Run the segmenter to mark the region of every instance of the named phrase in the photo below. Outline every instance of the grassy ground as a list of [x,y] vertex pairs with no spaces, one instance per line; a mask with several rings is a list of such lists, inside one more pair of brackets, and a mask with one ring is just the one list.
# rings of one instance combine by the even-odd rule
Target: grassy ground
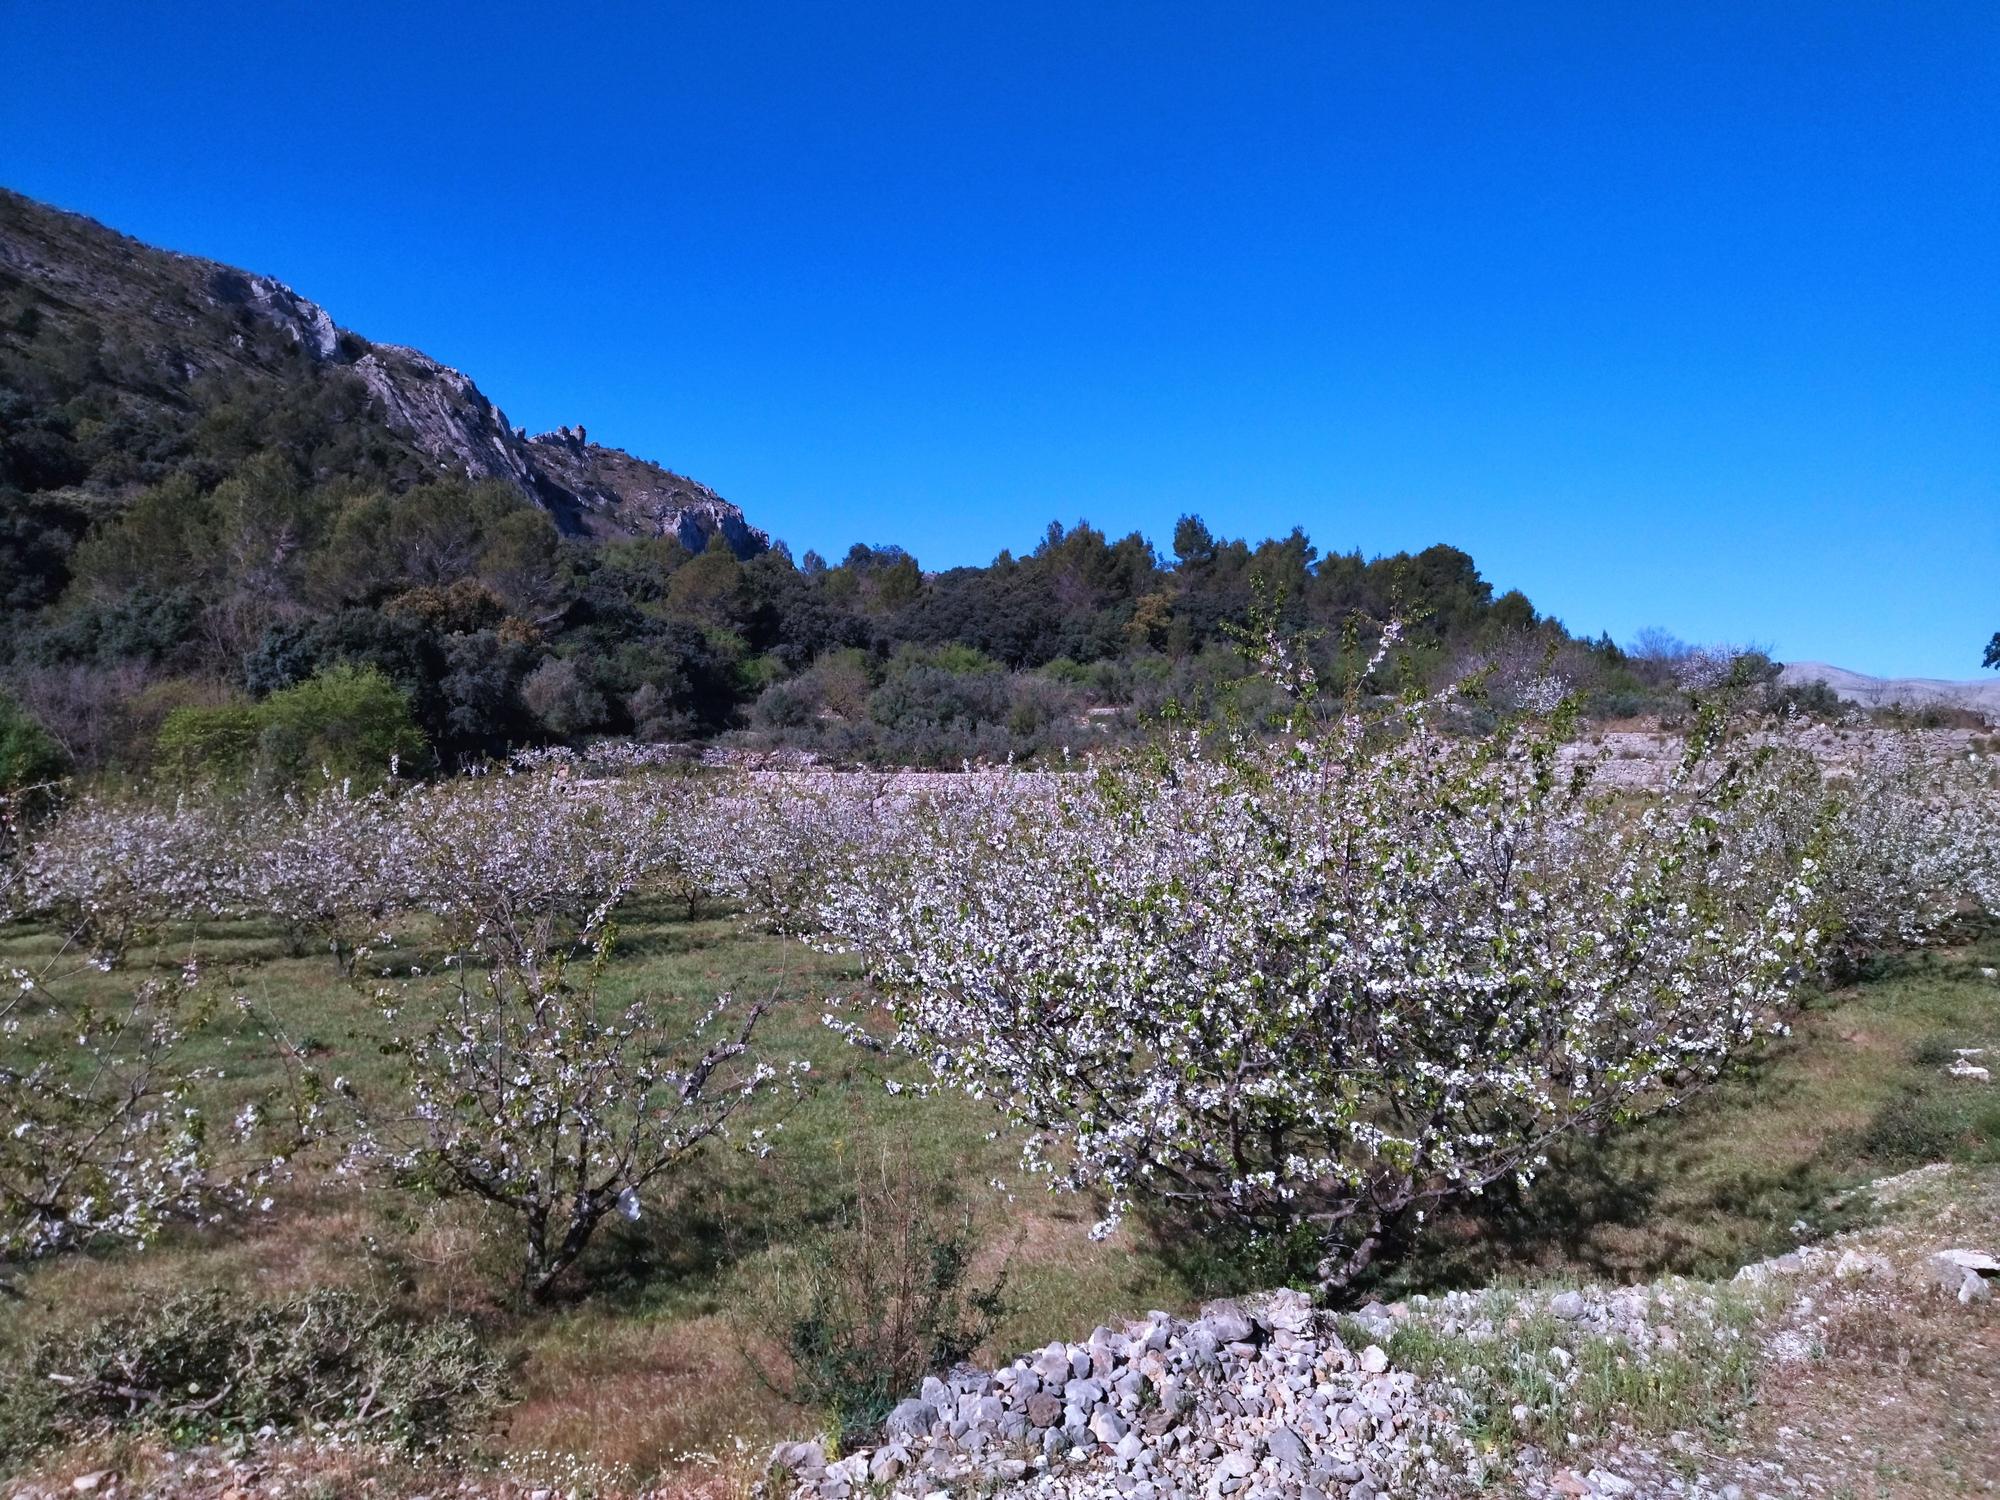
[[[757,1036],[764,1057],[811,1059],[813,1086],[804,1102],[762,1118],[784,1126],[769,1158],[716,1149],[637,1224],[606,1227],[552,1310],[524,1316],[511,1296],[512,1240],[473,1206],[305,1180],[282,1193],[270,1214],[219,1232],[172,1233],[144,1252],[61,1258],[20,1278],[20,1298],[0,1305],[0,1356],[44,1325],[180,1286],[221,1285],[250,1296],[337,1285],[387,1295],[414,1312],[470,1315],[515,1356],[518,1400],[498,1441],[500,1449],[571,1451],[641,1478],[744,1435],[756,1443],[818,1424],[775,1390],[788,1384],[778,1347],[800,1239],[833,1218],[860,1178],[890,1159],[923,1179],[955,1185],[976,1217],[979,1282],[1006,1271],[1009,1309],[995,1333],[995,1347],[1026,1346],[1121,1312],[1186,1301],[1192,1293],[1145,1244],[1090,1242],[1091,1206],[1024,1184],[990,1109],[959,1098],[890,1093],[890,1080],[915,1081],[907,1066],[846,1044],[820,1023],[826,1004],[854,988],[841,964],[800,944],[747,931],[728,918],[641,910],[625,917],[604,998],[702,1004],[718,993],[782,999]],[[279,1020],[288,1036],[369,1095],[392,1076],[370,983],[344,980],[327,956],[291,957],[281,932],[239,925],[200,938],[214,978]],[[255,1027],[226,1009],[192,1057],[227,1070],[213,1105],[223,1115],[276,1080]],[[139,971],[177,972],[189,949],[183,936],[133,955],[121,971],[69,980],[110,998]],[[431,967],[419,931],[379,958],[401,970]],[[41,934],[0,936],[0,963],[47,951]]]
[[1980,972],[2000,965],[2000,935],[1991,934],[1963,948],[1882,957],[1852,983],[1812,997],[1789,1036],[1773,1040],[1683,1112],[1649,1121],[1565,1152],[1527,1193],[1500,1192],[1476,1214],[1455,1217],[1406,1251],[1385,1279],[1389,1290],[1486,1283],[1517,1276],[1584,1276],[1630,1282],[1666,1272],[1713,1276],[1796,1244],[1801,1220],[1817,1234],[1839,1229],[1855,1209],[1844,1189],[1930,1161],[2000,1162],[2000,1089],[1949,1078],[1944,1071],[1957,1048],[1988,1048],[1987,1063],[2000,1063],[2000,985]]
[[[785,997],[760,1037],[766,1056],[813,1060],[815,1090],[785,1118],[780,1149],[764,1160],[719,1152],[638,1224],[606,1230],[555,1308],[528,1316],[510,1296],[511,1246],[468,1206],[303,1180],[256,1222],[169,1237],[146,1252],[62,1259],[22,1276],[17,1299],[0,1305],[0,1356],[46,1324],[119,1306],[150,1290],[217,1283],[249,1297],[324,1285],[370,1289],[411,1310],[469,1315],[515,1358],[518,1400],[492,1444],[496,1454],[564,1453],[608,1476],[640,1479],[688,1465],[690,1455],[812,1429],[820,1418],[787,1402],[777,1342],[797,1274],[796,1247],[888,1156],[962,1191],[976,1216],[981,1279],[1006,1267],[1008,1310],[990,1343],[1001,1354],[1157,1306],[1180,1307],[1249,1273],[1158,1228],[1091,1243],[1092,1206],[1024,1185],[991,1111],[971,1101],[890,1093],[904,1066],[840,1042],[819,1023],[827,999],[850,993],[854,980],[838,961],[711,914],[691,920],[664,910],[635,912],[624,922],[608,998],[699,1003],[721,991]],[[1680,1118],[1637,1128],[1570,1154],[1526,1197],[1497,1199],[1405,1246],[1384,1272],[1380,1292],[1542,1275],[1635,1278],[1671,1271],[1708,1274],[1794,1243],[1794,1222],[1836,1223],[1840,1189],[1933,1158],[2000,1160],[2000,1094],[1944,1077],[1952,1047],[2000,1047],[2000,986],[1977,971],[2000,962],[2000,936],[1963,951],[1887,962],[1852,986],[1816,1000],[1794,1032]],[[386,1078],[383,1025],[364,988],[342,979],[326,956],[292,957],[280,932],[245,926],[206,935],[201,945],[227,981],[368,1091]],[[260,1084],[253,1030],[233,1016],[202,1042],[207,1060],[229,1067],[223,1094],[252,1094]],[[185,940],[135,955],[131,968],[179,968]],[[0,933],[0,961],[33,953],[43,938]],[[387,961],[427,968],[417,931]]]

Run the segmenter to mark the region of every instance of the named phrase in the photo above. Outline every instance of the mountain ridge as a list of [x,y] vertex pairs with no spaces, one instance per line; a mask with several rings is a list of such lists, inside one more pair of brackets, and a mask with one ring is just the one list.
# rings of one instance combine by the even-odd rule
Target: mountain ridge
[[1788,662],[1780,672],[1781,685],[1822,683],[1840,698],[1869,708],[1941,706],[1961,708],[2000,720],[2000,678],[1955,680],[1914,677],[1888,678],[1859,673],[1823,662]]
[[177,419],[200,420],[202,385],[215,381],[279,382],[300,377],[293,353],[318,375],[345,374],[358,382],[390,441],[407,448],[421,469],[505,483],[547,511],[564,534],[587,537],[670,536],[697,553],[718,535],[740,559],[770,546],[737,507],[694,479],[617,449],[588,442],[582,425],[533,436],[513,425],[470,376],[410,346],[370,340],[338,324],[329,311],[274,277],[148,244],[89,218],[0,187],[0,289],[17,308],[0,326],[0,348],[21,357],[48,324],[72,339],[83,383],[113,386],[118,406],[144,413],[172,429]]

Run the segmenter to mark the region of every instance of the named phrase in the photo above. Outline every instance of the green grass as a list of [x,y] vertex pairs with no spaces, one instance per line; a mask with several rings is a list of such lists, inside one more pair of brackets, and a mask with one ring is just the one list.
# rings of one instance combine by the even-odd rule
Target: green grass
[[[201,1232],[175,1231],[147,1251],[64,1257],[19,1277],[20,1297],[0,1305],[0,1359],[41,1326],[115,1308],[146,1292],[217,1284],[246,1297],[338,1286],[389,1298],[409,1312],[467,1315],[513,1359],[517,1401],[491,1444],[501,1454],[556,1450],[642,1478],[743,1437],[754,1445],[815,1428],[819,1415],[794,1409],[767,1382],[798,1272],[800,1238],[834,1219],[857,1177],[891,1155],[959,1188],[976,1213],[981,1281],[1005,1263],[1009,1307],[988,1348],[1002,1355],[1122,1317],[1271,1279],[1270,1265],[1217,1255],[1203,1238],[1137,1225],[1101,1244],[1087,1237],[1095,1207],[1022,1180],[1015,1147],[991,1108],[959,1097],[889,1093],[886,1082],[914,1080],[908,1064],[847,1045],[820,1024],[829,999],[853,995],[856,977],[844,962],[717,915],[642,909],[625,914],[605,988],[608,1003],[704,1004],[718,992],[782,999],[758,1036],[767,1058],[812,1060],[813,1091],[787,1113],[769,1158],[716,1150],[637,1223],[605,1230],[550,1311],[525,1315],[511,1298],[512,1244],[471,1206],[301,1176],[266,1216]],[[1810,1006],[1795,1031],[1683,1114],[1568,1153],[1526,1196],[1502,1195],[1400,1247],[1373,1292],[1561,1275],[1641,1279],[1665,1273],[1712,1274],[1793,1243],[1793,1221],[1831,1222],[1838,1190],[1940,1154],[1992,1161],[2000,1148],[2000,1096],[1943,1077],[1951,1047],[2000,1046],[2000,987],[1976,971],[2000,961],[2000,937],[1972,950],[1896,961]],[[365,1093],[383,1089],[394,1072],[369,979],[350,983],[326,955],[294,956],[277,928],[240,923],[200,935],[212,978],[271,1015]],[[198,1043],[199,1060],[226,1068],[217,1107],[254,1095],[275,1079],[254,1026],[228,1010]],[[108,998],[141,971],[178,972],[188,934],[134,954],[124,971],[73,980]],[[433,968],[420,928],[376,956],[376,966]],[[47,949],[44,934],[0,932],[0,963]]]
[[[1481,1310],[1493,1327],[1492,1336],[1477,1340],[1458,1332],[1447,1334],[1421,1318],[1401,1322],[1383,1342],[1396,1366],[1431,1376],[1450,1397],[1465,1434],[1481,1451],[1505,1453],[1526,1442],[1564,1452],[1571,1434],[1593,1440],[1618,1427],[1662,1433],[1718,1423],[1753,1391],[1759,1366],[1754,1342],[1745,1335],[1762,1307],[1755,1290],[1674,1282],[1676,1346],[1637,1353],[1619,1336],[1585,1335],[1549,1314],[1541,1303],[1507,1291],[1494,1292]],[[1365,1328],[1343,1319],[1343,1335],[1352,1348],[1376,1341]],[[1705,1315],[1690,1315],[1697,1299]]]
[[1966,948],[1884,957],[1850,985],[1812,996],[1789,1036],[1773,1039],[1679,1114],[1657,1118],[1562,1152],[1527,1193],[1498,1190],[1476,1215],[1454,1214],[1403,1251],[1378,1288],[1387,1292],[1490,1283],[1510,1276],[1576,1274],[1629,1282],[1669,1273],[1709,1277],[1795,1245],[1799,1220],[1819,1232],[1840,1228],[1853,1210],[1846,1189],[1931,1161],[2000,1162],[2000,1088],[1952,1079],[1943,1072],[1955,1048],[1985,1047],[2000,1069],[2000,985],[1979,972],[2000,965],[2000,933],[1990,932]]

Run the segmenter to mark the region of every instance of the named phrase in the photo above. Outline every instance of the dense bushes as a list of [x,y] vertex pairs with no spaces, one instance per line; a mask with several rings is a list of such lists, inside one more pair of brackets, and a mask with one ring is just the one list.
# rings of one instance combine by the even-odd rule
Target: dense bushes
[[[1678,697],[1671,662],[1627,658],[1607,642],[1576,642],[1517,593],[1496,596],[1466,554],[1445,546],[1365,561],[1358,553],[1323,557],[1301,532],[1255,544],[1215,537],[1196,517],[1183,517],[1167,559],[1142,538],[1052,524],[1032,552],[927,575],[901,548],[857,545],[835,566],[812,554],[797,566],[782,546],[741,559],[718,541],[698,556],[661,537],[597,544],[558,537],[549,516],[507,485],[435,478],[404,465],[338,370],[291,366],[291,398],[252,380],[201,393],[202,416],[155,455],[125,465],[82,455],[74,437],[110,414],[45,429],[24,409],[15,414],[22,438],[0,552],[22,560],[4,601],[13,627],[0,637],[0,669],[20,687],[63,671],[89,680],[46,692],[48,727],[85,772],[150,763],[149,721],[125,708],[134,694],[167,677],[198,701],[234,684],[260,699],[340,666],[377,669],[403,691],[440,769],[458,769],[526,744],[614,735],[680,739],[749,726],[753,743],[801,748],[842,761],[942,765],[1058,754],[1123,732],[1169,700],[1224,714],[1249,680],[1235,638],[1259,597],[1276,602],[1289,626],[1318,629],[1321,670],[1353,669],[1393,609],[1414,623],[1379,685],[1562,649],[1562,672],[1599,690],[1606,707],[1636,710]],[[837,679],[867,675],[862,702]]]
[[1088,697],[1071,682],[1049,674],[1006,670],[973,648],[948,646],[925,650],[907,647],[883,664],[854,651],[830,655],[801,676],[772,685],[757,701],[751,714],[755,742],[807,750],[835,762],[949,768],[969,762],[992,764],[1052,757],[1101,739],[1108,725],[1087,713]]
[[[1262,712],[1260,689],[1237,646],[1257,600],[1271,601],[1287,626],[1315,632],[1315,665],[1334,678],[1358,672],[1391,609],[1414,622],[1371,684],[1379,690],[1481,673],[1504,711],[1544,679],[1579,688],[1591,710],[1614,715],[1679,709],[1693,652],[1663,637],[1629,655],[1607,641],[1577,642],[1515,592],[1495,596],[1466,554],[1445,546],[1396,557],[1322,556],[1300,532],[1255,545],[1216,538],[1195,517],[1182,518],[1171,560],[1136,535],[1114,541],[1089,526],[1052,527],[1029,555],[927,575],[899,548],[856,546],[837,567],[776,549],[742,560],[719,542],[697,557],[665,538],[589,545],[557,537],[546,515],[505,486],[432,480],[405,491],[316,482],[294,453],[248,452],[219,476],[180,470],[95,521],[80,541],[53,520],[21,533],[20,546],[60,551],[73,578],[61,596],[22,598],[23,625],[0,650],[15,678],[67,667],[110,683],[121,669],[241,685],[260,698],[339,666],[374,667],[403,689],[440,768],[458,768],[526,743],[579,743],[601,734],[675,739],[748,726],[752,743],[803,749],[843,762],[940,766],[1055,755],[1123,735],[1169,702],[1219,716]],[[102,764],[101,739],[52,729],[89,747],[82,769]],[[1825,704],[1795,692],[1784,706],[1824,712]]]
[[66,757],[38,722],[4,691],[0,691],[0,794],[55,778],[66,770]]
[[204,782],[259,785],[277,791],[297,786],[320,774],[367,784],[382,780],[398,762],[417,767],[427,748],[411,717],[408,697],[377,670],[336,665],[259,703],[176,709],[166,717],[158,737],[159,768],[171,781],[184,786]]
[[247,1301],[237,1293],[202,1289],[149,1300],[83,1327],[57,1330],[38,1339],[0,1380],[0,1457],[17,1457],[121,1426],[151,1428],[184,1439],[192,1435],[304,1430],[427,1449],[481,1428],[503,1395],[503,1365],[461,1320],[432,1318],[419,1327],[393,1318],[381,1304],[345,1292],[317,1291],[275,1302]]

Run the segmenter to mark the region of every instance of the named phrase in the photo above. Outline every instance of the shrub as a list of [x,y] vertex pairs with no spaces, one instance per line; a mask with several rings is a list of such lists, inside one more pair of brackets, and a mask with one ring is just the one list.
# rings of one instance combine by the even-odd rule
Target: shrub
[[597,727],[605,721],[608,710],[605,700],[573,659],[551,657],[543,661],[521,684],[521,698],[543,728],[559,738],[569,738]]
[[484,1423],[503,1399],[503,1365],[461,1320],[432,1319],[419,1328],[394,1320],[383,1305],[346,1292],[318,1290],[276,1302],[246,1302],[239,1293],[211,1289],[152,1299],[79,1330],[59,1330],[36,1341],[0,1387],[0,1453],[20,1454],[121,1426],[166,1429],[175,1434],[249,1432],[264,1427],[328,1431],[428,1449]]
[[1951,931],[1969,909],[2000,914],[2000,829],[1982,767],[1932,753],[1914,736],[1881,748],[1834,786],[1839,808],[1822,878],[1839,957],[1850,966],[1868,952],[1897,944],[1916,945],[1935,940]]
[[1823,722],[1838,723],[1855,716],[1856,711],[1836,694],[1824,681],[1788,684],[1771,692],[1768,706],[1772,712],[1782,715],[1792,715]]
[[[0,1266],[97,1243],[147,1244],[169,1220],[208,1221],[221,1209],[244,1206],[286,1170],[287,1157],[315,1132],[317,1082],[294,1067],[295,1055],[280,1045],[278,1059],[285,1080],[243,1108],[226,1131],[211,1129],[194,1085],[221,1072],[191,1062],[191,1044],[212,1017],[215,1003],[192,960],[176,978],[148,977],[120,1004],[71,994],[60,978],[61,952],[35,969],[15,965],[0,1004],[0,1035],[8,1038],[8,1058],[0,1064]],[[275,1136],[266,1124],[280,1116],[292,1127]]]
[[[428,1027],[407,1048],[407,1120],[417,1133],[413,1140],[387,1142],[397,1172],[441,1194],[472,1197],[513,1218],[522,1235],[520,1288],[529,1301],[545,1301],[558,1278],[581,1256],[604,1219],[614,1212],[638,1220],[642,1195],[690,1161],[711,1140],[724,1136],[735,1113],[778,1073],[748,1059],[749,1040],[765,1006],[735,1011],[726,995],[687,1025],[673,1025],[658,1002],[639,1002],[610,1017],[600,1013],[599,984],[611,941],[607,932],[575,985],[565,963],[538,952],[499,962],[475,978],[461,966]],[[405,1026],[408,1018],[392,1004],[390,1021]],[[737,1023],[718,1037],[725,1014]]]
[[377,781],[387,775],[394,761],[414,762],[426,754],[425,740],[414,724],[408,695],[376,669],[336,666],[297,686],[273,693],[261,706],[261,733],[258,753],[260,777],[278,785],[294,785],[323,772],[338,780]]
[[66,771],[66,757],[40,724],[8,694],[0,690],[0,794],[58,778]]
[[1946,1161],[1990,1162],[2000,1157],[2000,1106],[1975,1089],[1949,1086],[1953,1081],[1939,1080],[1946,1086],[1904,1090],[1884,1104],[1860,1133],[1859,1148],[1864,1155],[1885,1165],[1902,1166]]
[[372,784],[383,779],[395,761],[416,761],[427,748],[411,717],[409,697],[375,669],[339,665],[253,705],[178,708],[167,716],[156,744],[159,771],[178,784],[256,782],[275,789],[293,788],[323,773]]
[[[12,1061],[0,1066],[0,1261],[29,1259],[64,1248],[106,1239],[146,1242],[167,1218],[198,1213],[210,1193],[210,1153],[199,1113],[192,1107],[180,1058],[187,1032],[204,1018],[190,986],[149,979],[123,1008],[66,1004],[33,975],[20,971],[17,998],[0,1007],[0,1018],[10,1024]],[[46,1011],[54,1021],[46,1046],[18,1034],[22,1012],[37,1018]]]
[[418,785],[397,796],[379,860],[381,885],[390,903],[436,914],[450,942],[523,965],[557,945],[586,946],[611,913],[667,863],[688,798],[655,783],[626,782],[603,785],[573,774],[574,761],[560,758],[547,770],[528,770],[525,761],[500,774]]
[[162,723],[156,743],[156,765],[161,774],[177,785],[211,782],[235,783],[246,779],[253,767],[263,725],[256,705],[234,704],[216,707],[183,707],[172,710]]
[[489,586],[475,579],[461,578],[447,585],[426,585],[411,589],[388,600],[382,607],[383,614],[409,618],[436,632],[448,634],[466,634],[499,626],[506,613],[505,604]]
[[115,766],[132,766],[134,747],[144,747],[137,759],[142,762],[151,750],[151,730],[157,729],[157,718],[146,724],[143,700],[155,675],[151,669],[131,661],[108,668],[73,664],[66,666],[31,666],[18,659],[8,677],[12,696],[60,747],[73,770],[86,773]]
[[805,679],[777,683],[767,688],[752,707],[752,722],[761,729],[778,731],[799,729],[809,725],[819,710],[812,697],[811,684]]
[[1890,728],[1925,730],[1954,729],[1980,731],[1988,727],[1988,718],[1978,711],[1944,702],[1924,702],[1915,704],[1895,703],[1870,710],[1869,717],[1876,725]]
[[304,952],[308,933],[319,938],[343,970],[350,973],[364,937],[381,929],[383,917],[424,895],[411,889],[397,817],[398,805],[385,789],[358,790],[347,782],[326,782],[309,795],[301,791],[245,809],[238,819],[237,884],[243,910],[267,913],[285,923],[294,953]]
[[826,1412],[846,1443],[878,1430],[892,1407],[927,1375],[938,1374],[972,1354],[991,1331],[1003,1307],[1001,1281],[976,1289],[969,1280],[974,1244],[970,1214],[955,1203],[947,1187],[922,1181],[907,1163],[884,1161],[878,1175],[864,1182],[837,1222],[804,1247],[800,1294],[786,1316],[782,1339],[790,1357],[790,1399]]

